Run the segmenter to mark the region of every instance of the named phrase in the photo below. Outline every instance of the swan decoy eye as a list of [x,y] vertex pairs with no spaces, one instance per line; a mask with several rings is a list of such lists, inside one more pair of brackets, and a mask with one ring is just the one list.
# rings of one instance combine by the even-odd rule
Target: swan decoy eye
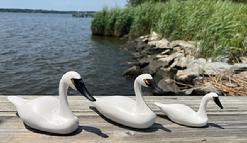
[[214,102],[222,109],[223,109],[223,107],[218,97],[213,97]]
[[150,84],[150,82],[146,79],[143,80],[146,85],[149,86]]
[[74,85],[75,85],[75,81],[81,81],[83,84],[83,80],[81,79],[76,79],[72,78],[71,80]]

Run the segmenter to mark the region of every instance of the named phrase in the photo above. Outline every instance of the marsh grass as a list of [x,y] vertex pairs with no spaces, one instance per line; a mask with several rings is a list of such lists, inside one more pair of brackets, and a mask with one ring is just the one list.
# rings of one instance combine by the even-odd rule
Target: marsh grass
[[127,34],[132,38],[150,33],[151,31],[155,31],[170,40],[182,39],[183,40],[193,40],[198,42],[198,46],[202,57],[212,57],[220,55],[227,55],[234,58],[245,54],[247,46],[247,4],[234,2],[227,0],[224,1],[220,0],[172,0],[165,2],[155,2],[157,3],[148,2],[135,6],[129,6],[123,9],[106,9],[96,14],[92,23],[92,32],[97,35],[120,36]]

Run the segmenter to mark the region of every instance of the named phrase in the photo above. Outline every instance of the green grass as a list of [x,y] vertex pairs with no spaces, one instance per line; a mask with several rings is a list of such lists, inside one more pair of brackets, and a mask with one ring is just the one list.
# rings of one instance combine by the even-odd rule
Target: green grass
[[200,48],[201,57],[214,57],[220,55],[227,55],[233,58],[238,57],[245,54],[247,46],[247,4],[243,3],[233,2],[229,0],[221,1],[223,0],[170,0],[164,3],[156,2],[157,3],[148,2],[135,6],[129,6],[123,9],[106,9],[96,14],[92,23],[92,30],[93,34],[98,35],[118,36],[119,37],[127,34],[132,38],[143,35],[148,34],[152,31],[154,31],[171,40],[175,40],[179,39],[186,40],[193,40],[198,42],[198,48]]

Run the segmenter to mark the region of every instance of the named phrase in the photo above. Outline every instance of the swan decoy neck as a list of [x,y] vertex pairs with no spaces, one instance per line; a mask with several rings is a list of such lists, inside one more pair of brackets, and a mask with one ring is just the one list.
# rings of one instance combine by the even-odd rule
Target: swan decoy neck
[[76,79],[72,78],[71,81],[72,79],[72,83],[74,83],[76,89],[84,96],[89,100],[92,101],[96,101],[96,100],[90,93],[86,87],[82,79],[80,78],[81,79]]

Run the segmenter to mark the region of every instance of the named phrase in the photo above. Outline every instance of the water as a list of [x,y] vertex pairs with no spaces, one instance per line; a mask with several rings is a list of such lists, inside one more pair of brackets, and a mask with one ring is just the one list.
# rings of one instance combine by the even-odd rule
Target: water
[[[58,94],[58,83],[62,75],[66,72],[72,70],[76,71],[81,74],[89,90],[95,95],[114,95],[116,94],[129,95],[133,93],[133,82],[124,78],[121,74],[127,67],[126,62],[130,57],[126,51],[119,49],[121,42],[113,39],[98,37],[92,37],[90,29],[91,19],[89,18],[74,18],[70,15],[64,14],[35,14],[13,13],[0,13],[0,95],[45,95]],[[69,91],[73,94],[77,94],[79,93]]]

